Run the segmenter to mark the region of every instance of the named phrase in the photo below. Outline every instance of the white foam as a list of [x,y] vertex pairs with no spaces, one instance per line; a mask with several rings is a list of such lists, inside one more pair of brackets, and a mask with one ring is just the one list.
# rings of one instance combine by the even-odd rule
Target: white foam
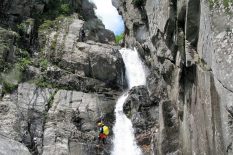
[[[115,124],[113,128],[114,135],[113,144],[113,148],[112,155],[141,155],[142,153],[139,147],[137,146],[136,141],[134,136],[134,132],[131,120],[127,118],[125,114],[123,112],[123,107],[124,103],[128,96],[128,91],[126,91],[123,95],[119,97],[118,101],[117,101],[115,110],[116,120]],[[146,76],[143,65],[139,57],[138,53],[135,48],[134,50],[124,48],[119,51],[122,55],[125,64],[126,70],[127,81],[130,89],[135,86],[145,85],[146,83]]]

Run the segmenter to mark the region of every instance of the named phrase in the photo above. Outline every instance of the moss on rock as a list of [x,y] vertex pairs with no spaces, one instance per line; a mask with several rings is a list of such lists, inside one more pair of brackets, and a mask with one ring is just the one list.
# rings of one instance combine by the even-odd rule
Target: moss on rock
[[0,27],[0,72],[5,71],[10,62],[11,64],[13,60],[14,62],[14,58],[13,57],[9,57],[10,55],[14,55],[15,47],[16,42],[18,38],[18,34],[15,32],[10,30],[6,30],[6,29]]

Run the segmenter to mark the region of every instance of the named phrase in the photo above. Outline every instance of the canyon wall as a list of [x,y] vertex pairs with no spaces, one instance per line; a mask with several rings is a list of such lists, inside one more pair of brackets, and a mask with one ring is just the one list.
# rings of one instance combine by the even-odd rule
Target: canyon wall
[[[206,154],[213,155],[232,154],[232,118],[233,106],[232,102],[233,98],[233,72],[232,68],[233,64],[232,59],[233,54],[232,17],[232,1],[183,0],[123,0],[113,0],[113,4],[118,10],[123,17],[125,24],[125,41],[127,47],[136,47],[149,71],[147,81],[147,87],[150,101],[146,102],[139,98],[135,97],[135,93],[132,93],[132,99],[124,107],[133,121],[137,131],[146,126],[147,134],[140,132],[136,133],[138,140],[145,152],[155,154]],[[149,122],[153,116],[155,120],[151,127],[142,122],[140,127],[135,117],[146,120],[144,122]],[[145,115],[148,111],[143,111],[141,107],[148,107],[143,103],[150,103],[149,117]],[[140,94],[141,91],[136,92]]]
[[0,4],[0,95],[0,154],[17,154],[21,155],[32,154],[38,155],[67,154],[89,155],[92,154],[110,154],[112,144],[111,143],[112,131],[110,134],[107,145],[103,146],[99,145],[98,140],[98,133],[97,122],[102,119],[111,129],[115,119],[114,114],[114,110],[116,99],[126,85],[123,60],[118,50],[120,48],[115,45],[115,37],[112,31],[106,29],[101,20],[96,17],[94,11],[95,5],[86,0],[65,0],[61,1],[53,0],[38,0],[32,1],[22,0],[2,0]]
[[[99,146],[97,141],[98,133],[96,123],[102,118],[111,129],[115,119],[114,110],[116,99],[127,86],[124,73],[125,67],[113,34],[110,30],[106,30],[101,21],[95,16],[94,11],[95,6],[87,0],[34,0],[30,1],[22,0],[2,0],[0,4],[0,114],[0,154],[44,154],[76,154],[80,155],[101,154],[110,154],[112,146],[111,141],[112,133],[109,137],[108,144],[104,147]],[[233,114],[233,52],[233,36],[232,1],[228,0],[221,1],[203,0],[112,0],[113,4],[122,16],[125,23],[125,34],[124,40],[126,47],[132,48],[136,47],[146,67],[147,73],[147,85],[135,87],[131,90],[124,106],[124,112],[132,121],[135,131],[137,142],[145,154],[201,154],[216,155],[233,154],[232,146],[233,136],[232,118]]]

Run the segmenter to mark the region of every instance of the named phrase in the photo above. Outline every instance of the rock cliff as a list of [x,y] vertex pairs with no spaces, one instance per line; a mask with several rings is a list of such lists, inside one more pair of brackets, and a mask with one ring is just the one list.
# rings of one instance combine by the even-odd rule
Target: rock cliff
[[115,101],[121,91],[126,85],[124,71],[124,64],[121,56],[115,43],[115,37],[112,31],[106,29],[101,20],[96,17],[94,11],[94,5],[87,0],[50,0],[46,1],[42,0],[30,1],[25,0],[21,1],[17,0],[8,1],[2,0],[0,4],[0,74],[0,154],[18,154],[22,155],[31,154],[41,154],[45,155],[60,154],[86,155],[95,154],[110,154],[112,131],[109,137],[108,144],[104,148],[98,145],[97,139],[98,135],[97,122],[102,118],[111,129],[115,119],[114,114]]
[[[114,120],[114,109],[117,98],[125,87],[127,86],[124,73],[125,67],[119,51],[120,47],[115,44],[115,37],[113,33],[105,28],[102,22],[96,17],[93,9],[95,6],[87,0],[0,0],[0,154],[41,155],[64,154],[79,155],[110,154],[112,134],[105,148],[97,145],[97,132],[96,123],[102,117],[111,130]],[[131,48],[136,47],[148,71],[147,80],[147,85],[135,87],[131,90],[124,106],[124,112],[132,121],[135,131],[136,139],[144,154],[185,154],[229,155],[233,154],[233,71],[233,15],[233,0],[112,0],[113,4],[122,16],[125,23],[125,46]]]
[[[123,17],[125,24],[125,42],[128,47],[136,47],[149,70],[147,81],[147,92],[141,88],[135,88],[128,102],[125,106],[125,111],[132,120],[137,132],[138,141],[145,153],[160,154],[204,154],[215,155],[232,154],[232,101],[233,91],[232,87],[233,81],[232,58],[233,54],[232,21],[232,1],[182,0],[113,0],[113,3]],[[139,130],[145,131],[145,126],[147,131],[147,135]],[[145,98],[141,99],[142,93]],[[144,139],[147,142],[141,143]],[[147,106],[151,107],[146,110]],[[153,120],[152,124],[148,125]]]

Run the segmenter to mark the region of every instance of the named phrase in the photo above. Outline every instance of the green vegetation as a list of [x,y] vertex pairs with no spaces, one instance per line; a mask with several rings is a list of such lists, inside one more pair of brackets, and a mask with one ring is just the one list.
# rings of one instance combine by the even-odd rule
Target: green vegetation
[[53,20],[60,16],[66,16],[70,15],[73,11],[73,9],[70,4],[68,4],[66,0],[50,0],[47,5],[46,4],[45,10],[43,14],[38,14],[40,15],[36,14],[34,15],[35,17],[39,22],[40,23],[44,23],[44,21],[49,20]]
[[27,69],[28,65],[31,65],[32,63],[30,59],[28,58],[22,58],[22,60],[21,58],[17,64],[21,72],[22,70],[22,72],[25,71]]
[[227,8],[228,8],[230,3],[233,3],[233,0],[223,0],[223,5]]
[[55,38],[51,43],[51,47],[50,45],[51,50],[55,50],[56,48],[57,42]]
[[12,43],[12,41],[16,40],[20,37],[19,36],[16,32],[12,31],[10,30],[12,29],[5,29],[0,27],[0,42],[8,43]]
[[16,84],[10,83],[12,82],[3,81],[2,84],[3,85],[2,89],[2,93],[4,94],[11,93],[16,89],[17,89],[18,85]]
[[15,68],[20,71],[23,72],[27,69],[28,65],[31,65],[32,63],[30,55],[27,50],[19,49],[18,49],[16,53],[16,54],[18,58],[17,57],[17,62],[15,64]]
[[21,24],[17,25],[18,30],[21,34],[21,32],[25,32],[27,27],[26,26],[23,21]]
[[38,87],[45,88],[53,88],[54,87],[50,82],[49,84],[43,76],[40,77],[34,80],[34,82]]
[[60,24],[56,23],[60,21],[66,16],[68,16],[74,11],[73,7],[69,4],[68,5],[67,0],[50,0],[46,6],[45,5],[45,9],[43,13],[44,14],[35,14],[34,17],[38,22],[40,26],[39,27],[39,31],[47,30],[51,28],[58,28],[56,27]]
[[[2,90],[3,94],[10,93],[17,88],[18,82],[19,84],[22,80],[24,75],[23,73],[31,63],[30,56],[30,54],[25,50],[20,49],[17,47],[17,43],[19,36],[18,34],[12,31],[1,28],[0,29],[0,73],[1,71],[0,78],[0,83],[2,86]],[[24,27],[26,29],[24,24],[20,24],[19,26],[23,31]],[[27,20],[25,23],[31,24],[32,20]]]
[[35,83],[37,87],[44,88],[54,88],[59,89],[70,90],[69,87],[59,85],[59,84],[49,81],[48,80],[47,78],[42,75],[41,76],[31,81],[33,83]]
[[55,92],[52,94],[51,95],[49,99],[48,100],[48,110],[51,108],[54,101],[54,98],[58,91],[58,89],[55,89]]
[[60,8],[59,13],[63,15],[67,15],[71,13],[71,9],[69,4],[61,4]]
[[17,88],[17,86],[19,82],[19,80],[20,82],[22,78],[22,74],[18,67],[15,64],[14,68],[7,73],[2,73],[0,77],[0,80],[3,87],[2,90],[3,94],[10,93]]
[[144,6],[145,2],[144,0],[133,0],[132,2],[135,7],[139,7]]
[[208,0],[209,2],[210,9],[211,8],[213,8],[214,4],[214,0]]
[[59,16],[62,15],[68,15],[72,13],[73,9],[70,4],[68,4],[66,0],[58,0],[60,1],[54,0],[50,0],[47,6],[47,9],[49,9],[45,12],[44,17],[45,15],[48,19],[51,18],[49,19],[54,19]]
[[43,22],[44,23],[40,25],[39,30],[46,30],[53,27],[54,24],[53,21],[50,20],[46,20]]
[[5,61],[8,51],[9,53],[10,49],[8,45],[4,43],[0,43],[0,71],[2,71],[6,68],[9,68],[7,67],[8,63]]
[[20,35],[26,34],[29,26],[33,25],[34,23],[34,19],[28,18],[30,19],[28,19],[24,21],[18,25],[17,26],[18,31]]
[[14,46],[14,45],[18,38],[18,34],[10,30],[4,29],[0,27],[0,72],[2,72],[8,68],[10,68],[10,67],[11,64],[9,59],[8,56],[11,52],[12,53]]
[[58,91],[58,89],[54,89],[56,90],[52,93],[47,102],[48,104],[47,103],[47,108],[45,109],[47,109],[44,113],[44,119],[46,120],[48,117],[48,112],[50,108],[51,108],[54,101],[54,98]]
[[17,62],[9,62],[9,66],[4,68],[4,71],[1,73],[0,78],[0,82],[3,86],[3,94],[10,93],[17,88],[18,83],[20,83],[23,79],[24,73],[28,66],[28,65],[32,64],[30,57],[28,52],[24,50],[17,50],[16,55],[18,57],[16,61]]
[[59,24],[60,26],[62,21],[63,22],[64,19],[69,19],[69,18],[62,15],[58,16],[56,19],[52,20],[45,20],[39,27],[39,31],[44,31],[52,29],[57,29],[59,28]]
[[57,45],[57,42],[58,34],[55,34],[53,39],[51,43],[50,49],[53,50],[55,50]]
[[223,4],[225,8],[225,10],[226,8],[228,12],[229,11],[229,7],[230,3],[233,4],[233,0],[209,0],[209,4],[212,9],[214,5],[219,6],[221,4]]
[[121,34],[116,36],[115,35],[115,40],[117,44],[119,44],[121,40],[122,41],[124,38],[124,33]]
[[40,59],[39,65],[42,71],[46,70],[48,66],[49,63],[48,60],[44,58],[45,59]]
[[16,53],[16,55],[20,58],[25,58],[30,59],[30,55],[27,50],[22,49],[18,49]]

